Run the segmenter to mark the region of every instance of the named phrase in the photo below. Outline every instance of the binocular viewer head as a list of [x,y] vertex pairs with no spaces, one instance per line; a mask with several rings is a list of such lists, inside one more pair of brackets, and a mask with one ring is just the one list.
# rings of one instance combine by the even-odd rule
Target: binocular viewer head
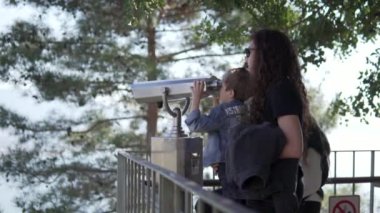
[[206,78],[189,78],[173,80],[160,80],[141,82],[136,82],[131,85],[132,93],[136,101],[140,103],[144,103],[163,102],[163,93],[167,90],[167,100],[173,100],[186,98],[191,96],[192,93],[191,88],[195,80],[200,80],[205,82],[205,92],[212,94],[218,92],[222,85],[222,81],[214,76]]

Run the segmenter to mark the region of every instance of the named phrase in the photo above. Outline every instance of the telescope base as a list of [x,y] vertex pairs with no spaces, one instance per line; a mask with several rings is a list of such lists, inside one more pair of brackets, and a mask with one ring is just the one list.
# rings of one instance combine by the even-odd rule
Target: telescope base
[[194,138],[184,137],[174,138],[152,137],[151,142],[151,162],[176,173],[182,175],[187,178],[202,185],[203,179],[203,155],[202,150],[203,148],[202,139],[198,137]]

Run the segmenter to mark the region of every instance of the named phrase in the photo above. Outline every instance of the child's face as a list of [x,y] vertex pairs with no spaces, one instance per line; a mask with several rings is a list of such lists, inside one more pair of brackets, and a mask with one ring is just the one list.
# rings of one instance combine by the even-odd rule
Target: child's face
[[232,101],[234,98],[234,93],[232,89],[228,90],[226,89],[226,85],[223,81],[222,86],[219,93],[219,99],[220,103],[224,103]]

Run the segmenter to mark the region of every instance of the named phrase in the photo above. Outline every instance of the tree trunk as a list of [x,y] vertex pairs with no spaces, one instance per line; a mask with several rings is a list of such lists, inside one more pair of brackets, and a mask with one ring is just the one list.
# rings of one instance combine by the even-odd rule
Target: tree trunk
[[[150,66],[149,65],[148,76],[148,80],[156,80],[158,75],[157,70],[156,46],[156,30],[151,17],[149,18],[148,19],[147,29],[148,51],[148,55]],[[157,104],[155,103],[150,103],[149,105],[148,103],[147,118],[147,126],[146,145],[145,143],[148,153],[148,155],[150,155],[150,151],[151,137],[155,136],[157,131],[158,108]]]

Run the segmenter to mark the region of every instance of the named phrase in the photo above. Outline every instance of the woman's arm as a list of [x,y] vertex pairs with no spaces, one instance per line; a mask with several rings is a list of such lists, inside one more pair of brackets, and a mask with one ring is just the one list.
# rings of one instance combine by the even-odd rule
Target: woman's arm
[[287,143],[286,143],[284,148],[280,156],[280,158],[296,158],[300,159],[302,157],[303,147],[303,139],[302,128],[299,120],[299,116],[295,115],[284,115],[286,116],[282,116],[278,117],[278,125],[279,127],[283,132],[286,138]]

